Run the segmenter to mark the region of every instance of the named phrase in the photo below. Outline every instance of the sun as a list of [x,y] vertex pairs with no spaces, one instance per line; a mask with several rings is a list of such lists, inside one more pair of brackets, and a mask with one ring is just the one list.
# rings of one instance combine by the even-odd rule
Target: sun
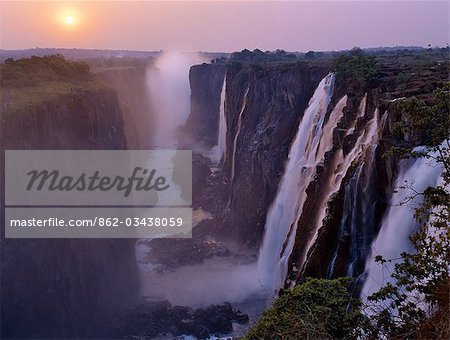
[[69,26],[73,25],[75,22],[75,20],[73,16],[66,16],[64,19],[64,23]]

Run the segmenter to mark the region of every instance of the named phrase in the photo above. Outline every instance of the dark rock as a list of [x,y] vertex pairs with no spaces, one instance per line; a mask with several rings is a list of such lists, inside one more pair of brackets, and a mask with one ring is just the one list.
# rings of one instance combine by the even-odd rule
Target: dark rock
[[[230,64],[227,70],[227,87],[225,109],[227,124],[227,138],[226,160],[216,178],[218,182],[213,198],[216,203],[216,213],[224,215],[221,223],[216,226],[214,232],[222,237],[236,240],[252,248],[257,248],[261,240],[267,211],[276,193],[279,180],[283,172],[285,162],[300,119],[316,86],[327,71],[325,68],[309,67],[298,67],[296,63],[274,64],[260,69],[247,65],[237,68]],[[197,73],[209,72],[207,68],[200,66],[192,70],[192,74]],[[236,143],[236,152],[233,159],[234,138],[239,133]],[[243,112],[244,94],[248,89],[245,110]],[[241,128],[238,133],[239,117],[241,112]],[[227,213],[227,207],[231,213]]]
[[128,338],[139,337],[152,337],[162,334],[169,334],[173,336],[186,335],[192,335],[200,339],[205,339],[212,335],[223,334],[228,334],[233,331],[232,322],[244,323],[248,322],[248,316],[233,308],[228,302],[221,305],[212,305],[206,308],[199,308],[193,311],[190,307],[178,306],[173,307],[166,301],[164,302],[142,302],[132,309],[127,312],[125,318],[121,323],[122,331],[122,337]]
[[[107,337],[111,328],[110,320],[114,311],[121,309],[127,301],[138,292],[138,279],[134,251],[134,239],[5,239],[2,227],[1,244],[1,338],[92,338]],[[34,106],[25,108],[1,117],[0,143],[4,149],[60,149],[91,150],[100,149],[119,150],[127,147],[123,120],[116,93],[112,90],[96,89],[72,92]],[[1,183],[0,220],[4,222],[4,183]],[[0,167],[0,177],[3,178],[3,167]],[[4,152],[1,156],[4,165]]]
[[189,77],[191,88],[191,111],[185,126],[185,130],[194,137],[195,141],[201,143],[207,147],[211,147],[217,144],[217,140],[219,124],[220,99],[225,72],[225,65],[219,64],[204,64],[191,66]]

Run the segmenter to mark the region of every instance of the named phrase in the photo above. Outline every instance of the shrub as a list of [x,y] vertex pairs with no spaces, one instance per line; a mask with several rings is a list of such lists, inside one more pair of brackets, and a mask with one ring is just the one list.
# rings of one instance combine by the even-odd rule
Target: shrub
[[337,76],[344,80],[351,79],[357,81],[362,85],[377,80],[379,73],[379,67],[375,59],[375,56],[368,56],[361,49],[355,48],[348,53],[341,55],[334,60],[334,70]]
[[315,339],[332,338],[336,339],[351,338],[355,337],[353,333],[354,327],[362,317],[359,311],[358,306],[352,298],[349,291],[350,279],[345,278],[331,280],[321,279],[307,279],[304,283],[284,292],[263,315],[257,323],[248,333],[244,339],[250,340],[263,339]]

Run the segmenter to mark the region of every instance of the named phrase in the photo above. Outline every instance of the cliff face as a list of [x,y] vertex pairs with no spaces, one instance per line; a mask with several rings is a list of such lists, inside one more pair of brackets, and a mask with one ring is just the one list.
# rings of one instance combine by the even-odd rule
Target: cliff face
[[220,64],[205,64],[192,66],[189,73],[189,78],[191,90],[191,110],[185,128],[195,140],[207,147],[212,147],[217,144],[217,140],[219,125],[220,98],[226,69],[224,65]]
[[[406,66],[390,61],[382,64],[378,79],[367,83],[354,79],[345,79],[337,76],[327,110],[316,113],[323,122],[304,132],[312,135],[305,145],[305,158],[311,153],[311,162],[305,161],[298,171],[303,179],[298,185],[298,194],[292,197],[300,208],[297,219],[288,225],[286,235],[279,237],[280,247],[272,249],[272,255],[278,259],[287,258],[285,287],[308,276],[321,277],[359,276],[363,271],[372,242],[379,230],[382,218],[394,189],[393,185],[397,171],[397,159],[381,157],[392,144],[394,124],[404,118],[397,112],[394,99],[413,94],[424,99],[438,86],[445,81],[445,68],[432,65],[425,77]],[[225,96],[226,148],[217,173],[212,175],[211,181],[215,186],[206,193],[203,206],[215,213],[216,222],[209,230],[255,248],[260,246],[270,210],[273,206],[288,161],[288,154],[309,103],[321,79],[332,69],[327,62],[308,64],[302,62],[253,64],[227,63]],[[211,77],[210,65],[198,65],[190,71],[193,101],[201,94],[206,96],[208,90],[202,86],[212,80],[192,83],[192,79]],[[201,102],[217,108],[217,89],[214,97],[202,98]],[[399,72],[407,73],[407,82],[400,86],[396,77]],[[272,221],[281,232],[282,226]],[[314,138],[319,138],[314,150]],[[202,122],[202,117],[196,117],[197,121]],[[325,148],[328,139],[329,149]],[[328,137],[324,131],[328,128]]]
[[[386,151],[397,143],[394,132],[396,123],[405,119],[397,109],[395,102],[400,98],[415,96],[429,101],[432,91],[446,81],[445,68],[432,65],[429,71],[414,73],[409,65],[399,65],[393,62],[380,65],[380,76],[376,81],[364,86],[347,79],[337,78],[334,94],[330,104],[332,108],[343,95],[348,96],[342,120],[334,132],[332,149],[326,154],[324,163],[320,165],[315,178],[306,190],[308,196],[302,213],[298,222],[295,245],[290,257],[288,272],[288,280],[295,282],[305,277],[320,277],[331,278],[347,276],[360,278],[356,284],[360,285],[364,279],[362,275],[365,269],[366,259],[370,252],[372,244],[380,229],[383,217],[395,188],[394,183],[397,175],[399,158],[393,156],[383,157]],[[333,195],[328,195],[330,179],[335,177],[336,159],[340,149],[344,156],[356,151],[359,155],[351,164]],[[366,151],[358,150],[359,144],[372,129],[376,132]],[[399,87],[397,74],[410,72],[408,81]],[[401,139],[407,140],[409,136],[402,136]],[[315,234],[312,227],[316,227]]]
[[225,108],[225,115],[227,119],[227,127],[225,159],[222,169],[228,197],[227,207],[231,213],[226,216],[226,224],[238,239],[252,245],[259,244],[262,237],[267,212],[276,194],[280,178],[283,173],[286,159],[299,122],[313,92],[322,77],[326,74],[326,70],[319,68],[307,68],[300,64],[288,67],[281,65],[266,69],[257,69],[253,68],[242,70],[230,69],[227,73],[227,82]]
[[40,104],[22,108],[14,112],[5,111],[2,117],[2,132],[1,141],[4,149],[87,149],[124,149],[128,146],[124,132],[124,124],[121,111],[117,101],[117,95],[113,90],[103,89],[96,90],[76,90],[62,95],[55,99],[45,101]]
[[[1,247],[1,338],[66,338],[107,337],[112,328],[111,323],[112,312],[120,311],[127,300],[137,292],[138,280],[134,255],[134,240],[116,239],[5,239],[2,230]],[[116,95],[112,90],[101,89],[71,91],[61,96],[44,101],[39,105],[19,108],[12,112],[3,111],[1,121],[1,149],[103,149],[118,150],[127,148],[122,115]],[[1,211],[3,222],[4,192],[2,188]],[[4,152],[1,159],[4,163]]]
[[[361,88],[353,89],[346,83],[338,79],[330,107],[334,107],[342,96],[347,96],[347,101],[343,111],[343,116],[333,133],[332,147],[325,155],[324,161],[317,166],[315,179],[306,187],[306,200],[297,224],[296,239],[290,258],[288,272],[292,273],[288,278],[291,282],[307,277],[323,277],[328,278],[348,276],[358,277],[364,270],[365,260],[369,253],[372,241],[379,229],[382,217],[392,192],[392,182],[397,169],[393,159],[382,158],[387,146],[384,140],[390,134],[386,119],[389,111],[381,98],[378,88],[370,89],[365,93]],[[371,140],[365,139],[372,131],[373,133]],[[353,158],[352,162],[345,163]]]
[[153,111],[150,94],[147,83],[147,70],[145,66],[137,66],[133,67],[120,67],[96,71],[96,78],[100,80],[106,86],[113,88],[117,93],[124,123],[124,130],[127,141],[127,146],[129,150],[144,149],[151,149],[151,137],[154,132],[154,123]]
[[[296,132],[299,121],[317,84],[326,73],[325,68],[306,68],[303,64],[275,65],[266,68],[248,67],[233,64],[227,67],[224,110],[226,119],[226,150],[221,162],[220,173],[216,175],[215,181],[220,183],[210,195],[210,199],[215,198],[211,208],[221,215],[222,223],[214,228],[214,232],[241,242],[253,248],[259,246],[263,233],[266,214],[277,191],[278,182],[283,172],[290,145]],[[214,97],[208,95],[210,81],[192,81],[209,77],[220,78],[223,69],[215,65],[198,65],[191,69],[192,101],[207,105],[202,112],[196,111],[196,120],[203,125],[201,129],[210,132],[212,141],[214,136],[210,129],[213,124],[204,124],[205,117],[200,115],[215,109],[218,117],[218,103],[220,91],[217,86]],[[217,130],[212,130],[215,134],[217,141]],[[201,99],[196,98],[201,94]]]

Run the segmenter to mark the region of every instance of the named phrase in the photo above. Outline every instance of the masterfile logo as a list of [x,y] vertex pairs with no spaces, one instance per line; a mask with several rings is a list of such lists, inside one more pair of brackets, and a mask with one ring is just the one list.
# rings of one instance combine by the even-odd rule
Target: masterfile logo
[[166,237],[190,237],[192,222],[192,151],[178,150],[112,151],[108,150],[92,151],[47,150],[41,151],[28,151],[6,150],[5,155],[5,207],[6,237],[18,237],[22,238],[37,237],[53,238],[80,237],[96,238],[109,237],[145,238]]
[[121,150],[79,151],[59,150],[27,151],[7,150],[5,154],[5,163],[6,205],[53,206],[109,206],[113,205],[126,206],[134,206],[138,205],[147,206],[190,206],[192,195],[192,152],[188,150],[159,150],[129,151]]
[[75,178],[71,176],[65,176],[57,170],[50,171],[46,170],[32,170],[26,174],[30,176],[30,180],[26,189],[28,191],[36,190],[41,191],[46,189],[52,191],[58,190],[61,191],[96,191],[94,190],[107,191],[116,190],[123,193],[124,197],[128,197],[133,190],[140,191],[151,191],[149,190],[162,191],[167,189],[171,186],[166,183],[166,178],[163,176],[158,176],[154,179],[156,173],[156,169],[149,170],[139,167],[135,167],[132,172],[132,175],[128,178],[117,175],[115,177],[101,176],[99,171],[95,171],[92,175],[83,172],[79,177]]

